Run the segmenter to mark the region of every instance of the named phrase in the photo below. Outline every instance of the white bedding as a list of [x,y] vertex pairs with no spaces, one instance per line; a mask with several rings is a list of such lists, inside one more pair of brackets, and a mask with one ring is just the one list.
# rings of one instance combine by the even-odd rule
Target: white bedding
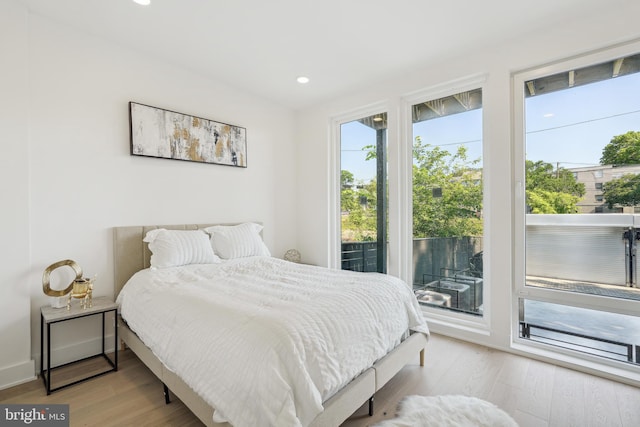
[[416,299],[408,285],[399,279],[383,274],[348,272],[292,263],[269,257],[252,257],[213,264],[140,271],[131,278],[118,296],[122,316],[129,326],[167,367],[176,373],[215,409],[214,421],[228,421],[235,426],[306,426],[323,410],[321,403],[396,346],[408,328],[428,335],[428,329]]

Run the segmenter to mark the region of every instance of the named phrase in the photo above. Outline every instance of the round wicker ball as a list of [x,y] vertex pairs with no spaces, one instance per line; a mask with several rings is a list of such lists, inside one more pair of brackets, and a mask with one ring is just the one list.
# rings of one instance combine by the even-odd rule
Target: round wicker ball
[[284,255],[284,259],[291,262],[300,263],[301,259],[301,255],[299,251],[295,249],[290,249],[286,251]]

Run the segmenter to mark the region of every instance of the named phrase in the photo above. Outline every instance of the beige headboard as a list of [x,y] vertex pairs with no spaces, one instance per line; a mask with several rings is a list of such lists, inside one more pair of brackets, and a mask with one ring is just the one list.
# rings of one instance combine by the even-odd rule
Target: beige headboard
[[[176,230],[193,230],[202,229],[216,224],[183,224],[181,225],[158,225],[136,226],[114,227],[114,296],[116,298],[122,288],[126,283],[137,271],[149,267],[151,254],[147,243],[142,241],[147,232],[153,229],[162,228]],[[226,225],[235,225],[233,224],[223,224]]]

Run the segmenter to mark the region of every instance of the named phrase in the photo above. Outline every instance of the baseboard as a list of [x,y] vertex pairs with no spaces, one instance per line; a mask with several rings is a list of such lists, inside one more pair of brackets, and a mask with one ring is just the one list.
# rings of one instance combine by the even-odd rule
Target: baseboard
[[[77,360],[100,353],[102,346],[102,337],[97,337],[89,340],[78,342],[62,347],[52,349],[51,356],[52,366],[56,366]],[[105,353],[111,353],[114,349],[114,334],[105,335]],[[39,352],[33,356],[36,368],[36,374],[40,375],[40,354]],[[44,354],[44,368],[47,369],[46,362],[46,351]]]
[[8,367],[0,368],[0,390],[8,388],[27,382],[34,380],[36,378],[35,369],[35,360],[29,360],[22,363]]

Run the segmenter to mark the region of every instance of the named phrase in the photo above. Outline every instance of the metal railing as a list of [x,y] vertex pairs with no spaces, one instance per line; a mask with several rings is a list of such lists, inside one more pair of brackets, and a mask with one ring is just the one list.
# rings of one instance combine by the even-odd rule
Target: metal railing
[[349,270],[363,272],[374,272],[378,271],[377,264],[377,242],[343,242],[341,246],[341,268],[344,270]]
[[[555,345],[565,348],[581,351],[591,354],[596,354],[603,357],[615,360],[624,360],[631,363],[640,364],[640,346],[592,336],[529,323],[520,321],[520,337],[534,341]],[[541,331],[550,332],[562,336],[574,337],[591,343],[591,345],[574,341],[570,341],[568,338],[562,339],[548,335],[543,335],[539,332],[536,334],[531,331],[536,329]],[[613,351],[612,347],[622,347],[622,352]],[[609,348],[598,347],[597,344],[606,344]]]

